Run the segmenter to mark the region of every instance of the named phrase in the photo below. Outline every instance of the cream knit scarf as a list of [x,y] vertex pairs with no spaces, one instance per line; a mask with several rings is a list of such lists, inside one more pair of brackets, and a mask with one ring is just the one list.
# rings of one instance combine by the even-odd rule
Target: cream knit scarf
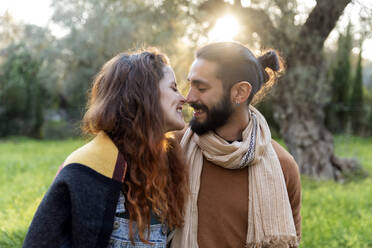
[[236,141],[230,144],[212,132],[199,137],[188,129],[182,139],[181,145],[186,154],[187,161],[190,167],[190,181],[191,193],[186,206],[184,227],[176,231],[172,243],[173,248],[198,248],[197,240],[198,214],[197,202],[200,184],[200,178],[203,162],[203,156],[212,163],[228,169],[238,169],[248,166],[249,192],[247,221],[248,227],[246,241],[246,247],[297,247],[296,232],[283,174],[278,158],[271,144],[271,134],[265,119],[254,107],[250,106],[250,121],[243,133],[243,142]]

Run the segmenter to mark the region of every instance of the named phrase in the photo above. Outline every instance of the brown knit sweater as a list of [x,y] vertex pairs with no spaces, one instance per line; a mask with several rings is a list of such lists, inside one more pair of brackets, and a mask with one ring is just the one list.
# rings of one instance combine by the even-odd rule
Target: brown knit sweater
[[[245,247],[246,234],[247,230],[248,194],[248,184],[247,167],[239,170],[232,170],[223,168],[215,165],[204,159],[203,167],[201,177],[201,182],[198,200],[198,240],[199,248],[236,248]],[[277,142],[272,141],[273,146],[278,156],[283,172],[292,209],[294,221],[298,238],[301,238],[301,217],[300,213],[301,203],[301,190],[300,177],[298,167],[292,156],[281,146]]]

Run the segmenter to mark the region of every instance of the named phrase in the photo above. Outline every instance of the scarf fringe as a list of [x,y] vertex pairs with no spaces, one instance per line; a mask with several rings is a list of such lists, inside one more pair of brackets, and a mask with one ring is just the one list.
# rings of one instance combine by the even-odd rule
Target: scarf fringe
[[257,243],[255,242],[246,243],[245,248],[297,248],[299,245],[297,238],[298,237],[292,236],[268,236],[262,241]]

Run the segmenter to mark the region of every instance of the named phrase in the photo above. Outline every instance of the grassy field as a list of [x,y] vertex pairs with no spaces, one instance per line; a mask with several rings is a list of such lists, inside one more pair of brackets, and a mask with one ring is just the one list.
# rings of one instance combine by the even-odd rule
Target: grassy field
[[302,247],[317,247],[338,248],[351,247],[355,248],[366,247],[372,247],[372,139],[365,139],[350,137],[338,137],[335,139],[336,145],[336,154],[346,157],[353,157],[358,158],[364,168],[368,170],[371,176],[366,179],[353,182],[342,185],[331,182],[315,182],[306,178],[302,178],[303,192],[302,207],[303,229],[303,234]]
[[[38,205],[51,182],[59,166],[70,152],[83,144],[84,140],[46,141],[38,141],[18,138],[0,142],[0,248],[6,248],[21,247],[27,228]],[[353,182],[342,185],[331,182],[316,182],[306,178],[302,178],[303,190],[303,206],[302,210],[303,222],[303,237],[301,247],[318,247],[336,248],[351,247],[355,248],[362,247],[372,247],[372,176],[367,179]],[[342,156],[358,158],[366,169],[372,174],[372,139],[365,139],[350,137],[336,137],[336,153]]]

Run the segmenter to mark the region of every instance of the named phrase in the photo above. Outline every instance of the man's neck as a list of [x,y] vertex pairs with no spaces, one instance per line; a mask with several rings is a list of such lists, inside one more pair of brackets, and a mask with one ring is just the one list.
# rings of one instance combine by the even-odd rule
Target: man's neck
[[216,129],[215,131],[217,134],[219,136],[227,141],[243,140],[242,139],[242,133],[247,126],[250,120],[249,111],[247,106],[239,106],[230,117],[225,125]]

